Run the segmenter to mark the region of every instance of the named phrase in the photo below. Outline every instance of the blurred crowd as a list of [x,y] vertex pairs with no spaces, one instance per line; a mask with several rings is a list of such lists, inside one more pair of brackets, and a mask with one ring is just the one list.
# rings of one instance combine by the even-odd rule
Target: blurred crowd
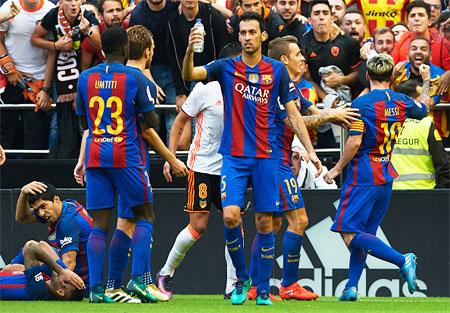
[[[155,43],[155,52],[150,68],[151,75],[158,88],[158,103],[175,105],[176,110],[159,109],[161,137],[167,140],[175,116],[194,85],[182,80],[181,69],[189,33],[198,18],[202,20],[205,31],[204,52],[195,54],[195,66],[206,64],[217,58],[221,48],[231,41],[238,40],[237,17],[246,12],[257,12],[264,17],[268,39],[262,48],[266,53],[269,40],[290,34],[297,38],[303,56],[301,85],[303,95],[314,104],[322,103],[324,108],[342,106],[368,91],[365,60],[378,53],[389,53],[396,63],[391,89],[402,89],[405,82],[411,82],[406,91],[420,92],[422,81],[418,68],[422,64],[430,64],[433,104],[450,102],[450,16],[448,0],[328,0],[329,10],[310,13],[315,0],[133,0],[9,0],[0,2],[0,104],[34,104],[34,109],[0,109],[0,144],[6,149],[50,149],[50,158],[77,158],[81,134],[75,114],[76,86],[80,72],[105,60],[100,41],[100,35],[107,27],[143,25],[152,32]],[[310,132],[315,148],[339,148],[340,131],[330,123]],[[447,147],[449,140],[448,119],[449,109],[436,109],[431,112],[429,127],[435,130],[435,139]],[[192,135],[192,127],[185,127],[179,150],[188,150]]]

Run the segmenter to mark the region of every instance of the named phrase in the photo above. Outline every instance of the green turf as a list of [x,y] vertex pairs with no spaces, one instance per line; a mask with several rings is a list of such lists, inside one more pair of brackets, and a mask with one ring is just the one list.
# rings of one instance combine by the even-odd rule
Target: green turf
[[343,303],[332,297],[323,297],[313,302],[302,302],[288,301],[278,302],[272,307],[256,307],[255,301],[248,301],[242,306],[233,306],[227,301],[223,300],[222,296],[208,295],[176,295],[174,299],[167,303],[149,304],[90,304],[86,302],[60,302],[40,301],[34,302],[0,301],[0,312],[5,313],[13,312],[18,313],[38,313],[42,312],[49,313],[69,313],[73,312],[82,313],[116,312],[121,313],[126,312],[135,313],[142,312],[155,313],[162,312],[167,313],[190,312],[196,313],[249,312],[278,312],[282,313],[289,312],[301,313],[306,312],[343,312],[347,313],[360,312],[404,312],[408,313],[419,312],[450,312],[450,298],[363,298],[353,303]]

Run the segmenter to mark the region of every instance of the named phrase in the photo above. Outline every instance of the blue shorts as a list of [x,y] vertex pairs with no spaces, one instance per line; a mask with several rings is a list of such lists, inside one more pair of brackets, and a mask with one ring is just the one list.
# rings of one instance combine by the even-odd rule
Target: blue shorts
[[297,180],[294,176],[291,168],[285,165],[280,164],[278,169],[278,173],[279,199],[279,212],[275,213],[274,212],[274,216],[282,216],[285,211],[300,209],[304,207],[304,201],[301,193],[300,186],[298,186]]
[[241,157],[235,157],[224,154],[221,175],[221,191],[222,207],[234,205],[244,208],[245,202],[245,196],[249,180],[252,184],[255,212],[277,212],[279,196],[277,188],[278,184],[278,177],[277,173],[279,162],[277,159],[264,159]]
[[344,185],[342,189],[339,206],[336,215],[335,220],[331,228],[332,231],[337,232],[364,233],[369,233],[375,235],[378,228],[382,221],[384,216],[388,209],[392,192],[392,182],[382,185],[364,186]]
[[118,215],[120,217],[125,214],[122,210],[147,203],[152,203],[153,201],[148,174],[144,166],[137,166],[126,168],[88,168],[86,171],[86,209],[91,210],[106,209],[115,207],[115,196],[117,191],[121,200]]

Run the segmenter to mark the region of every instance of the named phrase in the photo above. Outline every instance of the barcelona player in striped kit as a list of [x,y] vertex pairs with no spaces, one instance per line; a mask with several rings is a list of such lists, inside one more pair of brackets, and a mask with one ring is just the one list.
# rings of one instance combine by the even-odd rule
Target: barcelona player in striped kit
[[[191,31],[189,42],[183,65],[183,77],[188,80],[218,80],[221,86],[224,99],[224,130],[219,151],[223,156],[223,164],[221,174],[221,192],[223,211],[225,242],[234,266],[238,280],[231,297],[231,304],[241,304],[245,302],[247,292],[252,285],[245,262],[240,214],[244,204],[247,182],[252,182],[256,216],[256,223],[258,242],[258,276],[257,305],[272,305],[269,296],[269,282],[274,256],[274,241],[272,213],[278,211],[278,162],[281,153],[277,143],[277,127],[275,123],[279,105],[278,100],[285,107],[291,126],[296,133],[300,134],[304,123],[293,101],[297,98],[294,85],[291,81],[284,65],[279,61],[262,56],[261,49],[262,42],[267,39],[264,22],[257,13],[245,13],[239,19],[239,40],[242,46],[242,56],[232,59],[228,58],[215,61],[207,65],[193,68],[193,44],[203,40],[203,34],[195,29]],[[311,144],[306,147],[319,171],[321,171],[321,164]]]
[[69,270],[50,245],[44,241],[38,242],[30,240],[25,244],[23,250],[25,269],[22,271],[9,271],[5,269],[0,273],[0,300],[22,300],[26,301],[35,300],[83,300],[83,290],[85,286],[82,279],[75,273]]
[[132,240],[133,257],[131,279],[126,287],[144,301],[156,302],[156,298],[152,295],[143,281],[143,274],[150,261],[150,254],[154,216],[149,179],[139,147],[139,129],[138,114],[143,115],[144,127],[149,128],[156,124],[157,118],[154,110],[156,86],[144,76],[140,70],[122,65],[128,54],[128,40],[126,31],[119,27],[111,27],[102,33],[102,47],[107,59],[107,63],[96,66],[82,73],[79,80],[77,96],[77,114],[84,129],[86,129],[79,155],[85,155],[85,163],[79,163],[74,173],[81,177],[85,167],[87,192],[86,199],[86,206],[93,218],[94,224],[88,243],[88,258],[91,302],[113,302],[104,293],[102,282],[103,265],[106,251],[106,239],[111,210],[115,205],[115,193],[119,193],[124,208],[131,207],[136,221],[136,225]]
[[323,177],[329,184],[342,170],[348,164],[347,173],[343,184],[339,206],[331,230],[340,233],[344,241],[350,250],[349,279],[340,298],[341,301],[357,301],[357,287],[368,253],[376,257],[396,265],[400,268],[400,274],[406,280],[409,292],[413,293],[416,289],[416,257],[413,253],[401,254],[376,237],[376,232],[388,208],[392,191],[392,180],[398,176],[390,161],[391,154],[402,125],[406,118],[421,119],[427,115],[430,98],[430,69],[428,65],[421,64],[420,70],[424,83],[422,98],[420,103],[405,95],[392,91],[389,86],[394,64],[392,57],[386,54],[380,54],[371,58],[367,62],[367,75],[370,82],[371,92],[354,100],[351,106],[359,109],[361,117],[357,122],[353,122],[345,146],[343,155],[336,165]]

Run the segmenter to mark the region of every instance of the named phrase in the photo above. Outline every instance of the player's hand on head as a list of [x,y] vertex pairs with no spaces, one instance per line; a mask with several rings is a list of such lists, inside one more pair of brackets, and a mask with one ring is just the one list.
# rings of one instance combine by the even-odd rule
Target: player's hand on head
[[85,285],[82,279],[75,273],[68,269],[63,269],[58,275],[60,283],[65,287],[67,284],[72,286],[80,290],[84,289]]
[[74,175],[75,180],[79,185],[84,186],[85,182],[85,163],[83,162],[78,162],[74,169],[73,175]]
[[442,76],[440,76],[437,82],[437,84],[438,92],[437,90],[438,95],[443,95],[448,92],[450,93],[450,71],[446,71]]
[[317,170],[315,177],[319,177],[321,175],[323,168],[322,169],[322,164],[320,160],[317,156],[315,152],[316,151],[313,151],[309,153],[309,158],[312,163],[313,163]]
[[419,67],[419,71],[423,80],[429,80],[430,78],[430,66],[426,64],[421,64]]
[[48,186],[43,183],[38,181],[34,181],[22,187],[21,192],[27,195],[31,194],[33,195],[40,194],[46,191]]
[[175,158],[171,165],[171,167],[173,174],[177,177],[182,177],[187,176],[189,172],[185,164],[180,160],[176,158]]
[[164,163],[163,170],[163,174],[167,182],[172,182],[171,169],[170,165],[167,161]]

